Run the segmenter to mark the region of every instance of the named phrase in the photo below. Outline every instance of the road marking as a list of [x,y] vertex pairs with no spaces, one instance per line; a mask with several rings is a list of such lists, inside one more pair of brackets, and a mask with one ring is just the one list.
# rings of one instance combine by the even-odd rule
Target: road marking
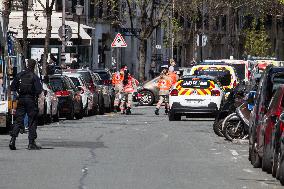
[[253,171],[249,169],[243,169],[244,172],[253,173]]
[[233,156],[238,156],[239,155],[236,150],[230,150]]

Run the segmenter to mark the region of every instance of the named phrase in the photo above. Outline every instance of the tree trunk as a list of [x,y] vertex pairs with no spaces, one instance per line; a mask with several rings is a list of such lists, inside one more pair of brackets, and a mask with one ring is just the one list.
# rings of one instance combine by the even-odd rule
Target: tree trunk
[[146,39],[142,39],[144,40],[140,41],[139,50],[139,78],[140,82],[143,82],[145,79],[145,67],[146,63],[147,49],[147,41]]
[[[24,0],[22,1],[23,5],[23,20],[22,24],[23,30],[23,53],[24,59],[27,59],[28,53],[28,33],[27,18],[28,4],[28,0]],[[24,67],[26,66],[24,65],[23,65]]]
[[50,40],[52,27],[51,26],[51,17],[52,13],[51,11],[53,10],[49,10],[49,8],[46,9],[47,20],[46,35],[45,40],[44,51],[44,55],[42,65],[42,73],[45,78],[47,75],[47,61],[48,57],[49,49]]

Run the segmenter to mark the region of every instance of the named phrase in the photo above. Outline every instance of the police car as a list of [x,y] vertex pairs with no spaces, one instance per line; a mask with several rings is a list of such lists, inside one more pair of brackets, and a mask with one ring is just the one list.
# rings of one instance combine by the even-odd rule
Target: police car
[[170,110],[168,115],[170,121],[176,121],[181,120],[181,116],[194,117],[210,117],[216,114],[220,108],[224,98],[224,93],[223,88],[220,83],[215,77],[209,76],[184,76],[180,78],[180,79],[172,89],[169,96],[169,102]]

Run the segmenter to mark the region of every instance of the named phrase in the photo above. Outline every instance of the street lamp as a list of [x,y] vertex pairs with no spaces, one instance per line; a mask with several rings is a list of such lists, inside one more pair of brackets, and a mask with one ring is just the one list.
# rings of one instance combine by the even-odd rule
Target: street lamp
[[84,6],[83,6],[78,3],[75,8],[76,10],[76,14],[78,17],[78,38],[77,49],[77,53],[79,56],[79,51],[80,37],[80,16],[82,15]]

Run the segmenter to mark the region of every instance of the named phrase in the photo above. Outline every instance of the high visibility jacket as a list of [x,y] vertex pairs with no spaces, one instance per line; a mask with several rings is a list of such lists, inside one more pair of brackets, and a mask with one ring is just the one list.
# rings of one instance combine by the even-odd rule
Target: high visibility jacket
[[128,79],[128,83],[124,86],[123,91],[127,93],[132,93],[137,91],[137,87],[139,84],[139,83],[136,79],[131,76],[129,76]]
[[119,73],[120,72],[115,72],[112,77],[112,84],[114,85],[118,85],[122,83],[120,82],[122,82],[124,78],[123,74]]
[[169,73],[168,76],[169,77],[171,78],[173,86],[175,83],[176,85],[176,83],[178,79],[178,75],[174,73]]
[[160,79],[159,78],[158,83],[157,87],[161,90],[159,91],[169,91],[172,85],[172,80],[171,82],[170,78],[162,78],[164,79]]

